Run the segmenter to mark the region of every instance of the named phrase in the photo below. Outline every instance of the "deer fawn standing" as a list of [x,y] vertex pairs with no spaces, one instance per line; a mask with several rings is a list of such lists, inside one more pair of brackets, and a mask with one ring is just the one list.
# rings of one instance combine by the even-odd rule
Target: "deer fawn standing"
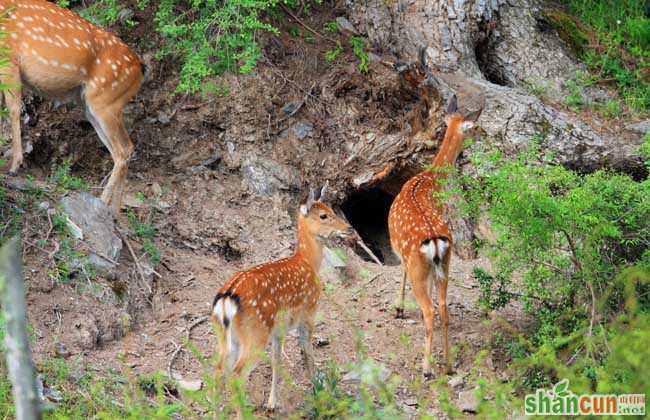
[[[423,371],[425,376],[430,377],[433,339],[433,315],[432,287],[434,278],[438,294],[438,302],[442,331],[442,341],[446,371],[449,367],[448,320],[446,297],[452,241],[452,235],[442,217],[443,211],[442,204],[434,198],[434,193],[441,189],[439,181],[445,174],[425,170],[407,181],[391,206],[388,222],[391,246],[401,259],[404,273],[401,282],[397,316],[403,316],[405,285],[407,276],[410,281],[415,297],[422,311],[426,332]],[[472,127],[479,116],[482,109],[465,117],[457,111],[456,97],[454,95],[447,109],[447,129],[441,146],[433,161],[433,166],[437,168],[453,165],[461,151],[465,131]]]
[[293,256],[261,265],[234,274],[217,293],[212,306],[212,318],[218,329],[219,360],[218,373],[225,365],[246,380],[257,354],[264,350],[270,335],[272,339],[272,384],[266,408],[275,409],[277,402],[276,389],[280,359],[282,334],[288,329],[297,327],[305,365],[309,375],[313,377],[314,365],[311,340],[317,304],[321,291],[321,284],[317,276],[321,264],[324,241],[337,238],[348,240],[356,236],[354,230],[330,208],[321,201],[325,188],[324,186],[318,199],[312,190],[306,203],[301,206],[298,215],[297,247]]
[[135,95],[143,79],[144,68],[139,58],[121,41],[113,35],[91,24],[73,12],[43,0],[0,0],[0,16],[4,16],[0,28],[6,34],[3,42],[9,53],[10,62],[0,75],[0,82],[11,86],[5,97],[9,113],[12,131],[12,159],[9,173],[15,175],[23,160],[20,120],[22,86],[29,86],[39,94],[61,100],[80,99],[84,103],[86,115],[114,160],[114,166],[102,196],[103,201],[119,212],[127,170],[127,162],[133,150],[133,145],[123,123],[122,113],[125,106]]

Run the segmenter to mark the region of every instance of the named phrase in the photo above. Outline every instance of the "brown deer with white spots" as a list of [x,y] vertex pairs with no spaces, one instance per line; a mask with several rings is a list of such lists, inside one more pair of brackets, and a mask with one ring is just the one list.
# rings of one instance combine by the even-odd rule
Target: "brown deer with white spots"
[[272,347],[271,351],[272,379],[270,393],[266,407],[273,410],[277,404],[277,383],[283,333],[291,329],[297,328],[305,366],[310,377],[314,375],[314,364],[311,340],[317,305],[321,291],[321,284],[317,276],[323,256],[323,243],[333,240],[351,240],[358,237],[352,227],[321,200],[325,190],[324,186],[318,198],[312,190],[306,203],[300,206],[297,223],[297,248],[292,256],[260,265],[234,274],[219,291],[214,299],[212,309],[212,319],[218,330],[219,361],[217,367],[218,375],[226,368],[232,369],[233,373],[246,379],[256,360],[271,337]]
[[432,296],[434,279],[436,284],[442,333],[442,343],[446,373],[449,369],[448,317],[446,297],[452,242],[452,236],[448,226],[443,220],[443,205],[434,197],[434,193],[441,190],[440,180],[446,176],[444,171],[438,171],[434,169],[452,166],[461,152],[464,138],[464,132],[473,127],[483,108],[466,116],[458,112],[455,95],[448,105],[446,119],[447,129],[442,143],[433,161],[434,170],[425,170],[406,182],[390,207],[388,223],[392,248],[400,258],[403,266],[403,274],[397,311],[397,317],[403,317],[406,278],[408,278],[418,304],[422,311],[426,332],[423,372],[426,377],[432,377],[431,367],[434,313]]
[[73,99],[83,101],[86,116],[109,151],[115,164],[101,198],[119,212],[127,171],[127,162],[133,150],[133,145],[124,126],[122,114],[125,106],[136,94],[144,77],[144,67],[137,55],[125,44],[113,35],[90,23],[71,11],[44,0],[0,0],[0,29],[6,34],[3,40],[4,46],[8,51],[10,62],[0,75],[0,82],[9,85],[10,89],[4,95],[10,118],[12,133],[12,157],[9,174],[15,175],[23,160],[21,138],[20,113],[22,104],[21,93],[23,86],[32,88],[37,94],[63,101]]

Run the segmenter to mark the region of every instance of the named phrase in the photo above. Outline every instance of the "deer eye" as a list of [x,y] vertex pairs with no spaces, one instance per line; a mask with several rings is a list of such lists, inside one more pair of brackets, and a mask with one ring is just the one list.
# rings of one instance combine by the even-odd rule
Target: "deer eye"
[[325,213],[321,214],[320,215],[320,219],[323,220],[327,219],[327,214],[323,214]]

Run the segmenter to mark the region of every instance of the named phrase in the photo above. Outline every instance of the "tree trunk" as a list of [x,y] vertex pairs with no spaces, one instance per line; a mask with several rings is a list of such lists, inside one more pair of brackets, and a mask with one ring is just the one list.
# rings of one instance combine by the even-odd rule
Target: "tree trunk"
[[25,290],[22,272],[22,265],[20,249],[20,240],[15,236],[0,249],[0,299],[5,318],[6,330],[4,344],[9,375],[13,388],[14,403],[16,408],[16,419],[21,420],[41,419],[36,381],[27,332],[27,322]]

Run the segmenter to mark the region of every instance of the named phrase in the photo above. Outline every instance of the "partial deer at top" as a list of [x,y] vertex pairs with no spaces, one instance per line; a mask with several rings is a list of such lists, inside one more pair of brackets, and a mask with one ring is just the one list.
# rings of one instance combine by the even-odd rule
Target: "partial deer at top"
[[443,141],[433,161],[434,170],[425,170],[406,182],[391,206],[388,223],[391,243],[393,249],[401,259],[403,269],[397,313],[398,318],[403,316],[406,278],[408,278],[417,301],[422,311],[426,332],[423,372],[426,377],[432,376],[431,367],[434,313],[432,297],[434,279],[438,293],[438,308],[440,315],[445,371],[449,369],[448,315],[447,308],[447,288],[451,255],[452,235],[443,218],[443,205],[433,194],[441,190],[441,180],[447,173],[438,169],[453,165],[461,152],[464,139],[464,133],[473,127],[482,110],[465,115],[458,111],[455,95],[448,104],[446,121],[447,127]]
[[297,327],[306,370],[310,378],[314,373],[314,361],[311,341],[317,306],[322,287],[317,274],[323,257],[323,244],[333,239],[353,240],[358,237],[355,230],[322,201],[325,187],[317,194],[313,190],[305,203],[299,207],[297,225],[297,244],[293,256],[264,264],[236,273],[219,290],[212,305],[212,318],[218,329],[218,336],[220,357],[217,372],[221,373],[222,368],[231,369],[237,375],[247,376],[259,355],[265,348],[270,336],[272,343],[272,379],[267,408],[274,409],[277,403],[277,385],[282,339],[287,330]]
[[114,166],[102,195],[103,201],[119,212],[127,171],[127,162],[133,150],[133,145],[124,126],[122,113],[125,106],[136,94],[143,79],[144,67],[137,55],[125,44],[112,34],[90,23],[71,11],[43,0],[0,0],[1,30],[6,34],[3,42],[9,53],[10,62],[7,68],[0,69],[0,82],[11,86],[4,96],[8,108],[12,131],[12,158],[9,173],[15,175],[23,161],[21,138],[20,113],[22,104],[21,93],[23,87],[31,87],[37,94],[64,101],[74,99],[84,103],[86,116],[109,151],[114,161]]

